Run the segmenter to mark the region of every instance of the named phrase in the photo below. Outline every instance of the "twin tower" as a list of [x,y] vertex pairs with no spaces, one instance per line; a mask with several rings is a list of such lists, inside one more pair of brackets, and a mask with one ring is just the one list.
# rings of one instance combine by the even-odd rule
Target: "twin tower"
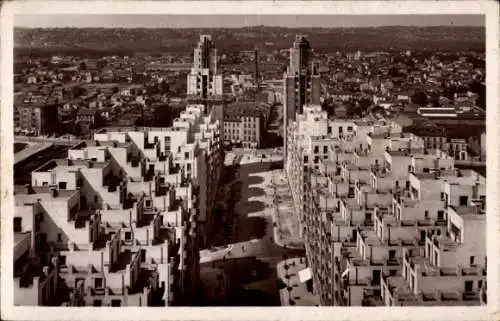
[[[290,60],[288,68],[284,75],[283,83],[284,97],[284,133],[285,145],[287,138],[287,128],[289,123],[295,120],[296,112],[301,113],[304,105],[320,103],[320,78],[312,58],[313,54],[310,44],[306,37],[302,35],[297,35],[290,51]],[[204,99],[212,97],[222,96],[223,90],[223,79],[222,75],[218,69],[218,62],[217,51],[210,35],[202,35],[194,51],[194,62],[190,72],[187,77],[187,95],[193,97],[198,97]]]

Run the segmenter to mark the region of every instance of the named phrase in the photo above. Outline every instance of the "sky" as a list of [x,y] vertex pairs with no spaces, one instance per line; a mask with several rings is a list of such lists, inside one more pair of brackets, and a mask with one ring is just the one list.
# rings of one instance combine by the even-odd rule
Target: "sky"
[[260,25],[288,27],[370,27],[395,25],[406,26],[485,26],[485,18],[481,15],[360,15],[356,16],[350,15],[227,15],[159,15],[103,14],[95,15],[83,14],[77,15],[57,14],[16,15],[14,21],[15,27],[44,28],[53,28],[72,27],[83,28],[87,27],[130,28],[213,28],[224,27],[228,28]]

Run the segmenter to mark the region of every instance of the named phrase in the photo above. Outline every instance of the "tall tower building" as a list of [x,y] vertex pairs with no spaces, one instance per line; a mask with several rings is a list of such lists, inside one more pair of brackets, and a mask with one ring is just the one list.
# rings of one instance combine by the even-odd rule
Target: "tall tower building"
[[201,35],[196,47],[194,50],[194,58],[193,67],[187,77],[187,95],[193,97],[205,99],[222,95],[222,89],[223,85],[222,80],[222,76],[218,71],[217,67],[218,59],[217,50],[212,39],[211,35]]
[[297,35],[290,51],[290,62],[284,77],[284,112],[283,116],[284,122],[284,134],[285,156],[287,152],[287,129],[290,122],[294,121],[297,112],[302,113],[303,106],[307,104],[320,104],[320,94],[321,88],[319,75],[312,59],[312,50],[306,36],[301,35]]

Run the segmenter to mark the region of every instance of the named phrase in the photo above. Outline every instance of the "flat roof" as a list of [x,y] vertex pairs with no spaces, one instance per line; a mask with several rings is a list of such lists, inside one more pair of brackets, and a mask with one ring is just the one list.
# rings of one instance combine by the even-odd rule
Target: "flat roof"
[[40,188],[34,188],[35,193],[31,194],[24,193],[22,194],[18,194],[14,195],[15,205],[20,206],[27,204],[36,203],[38,200],[43,201],[66,201],[70,198],[77,194],[79,192],[76,190],[58,190],[56,198],[53,196],[51,191],[49,187],[44,187]]
[[457,214],[465,220],[485,220],[486,218],[486,211],[482,210],[475,206],[450,206]]

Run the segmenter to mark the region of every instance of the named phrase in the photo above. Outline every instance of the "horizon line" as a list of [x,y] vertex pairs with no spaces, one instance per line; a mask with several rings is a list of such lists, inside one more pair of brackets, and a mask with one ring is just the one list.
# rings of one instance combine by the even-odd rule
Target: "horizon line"
[[406,28],[461,28],[465,27],[472,28],[485,28],[485,25],[477,26],[479,25],[448,25],[445,24],[441,25],[387,25],[365,26],[348,26],[344,27],[340,26],[327,26],[323,27],[317,26],[292,26],[259,25],[241,26],[213,27],[166,27],[160,26],[156,27],[148,26],[138,27],[134,26],[130,27],[124,26],[90,26],[86,27],[74,26],[63,26],[65,27],[58,26],[50,27],[42,26],[38,27],[30,26],[14,26],[14,29],[238,29],[262,27],[269,28],[296,29],[300,28],[309,29],[359,29],[382,28],[397,28],[399,27]]

